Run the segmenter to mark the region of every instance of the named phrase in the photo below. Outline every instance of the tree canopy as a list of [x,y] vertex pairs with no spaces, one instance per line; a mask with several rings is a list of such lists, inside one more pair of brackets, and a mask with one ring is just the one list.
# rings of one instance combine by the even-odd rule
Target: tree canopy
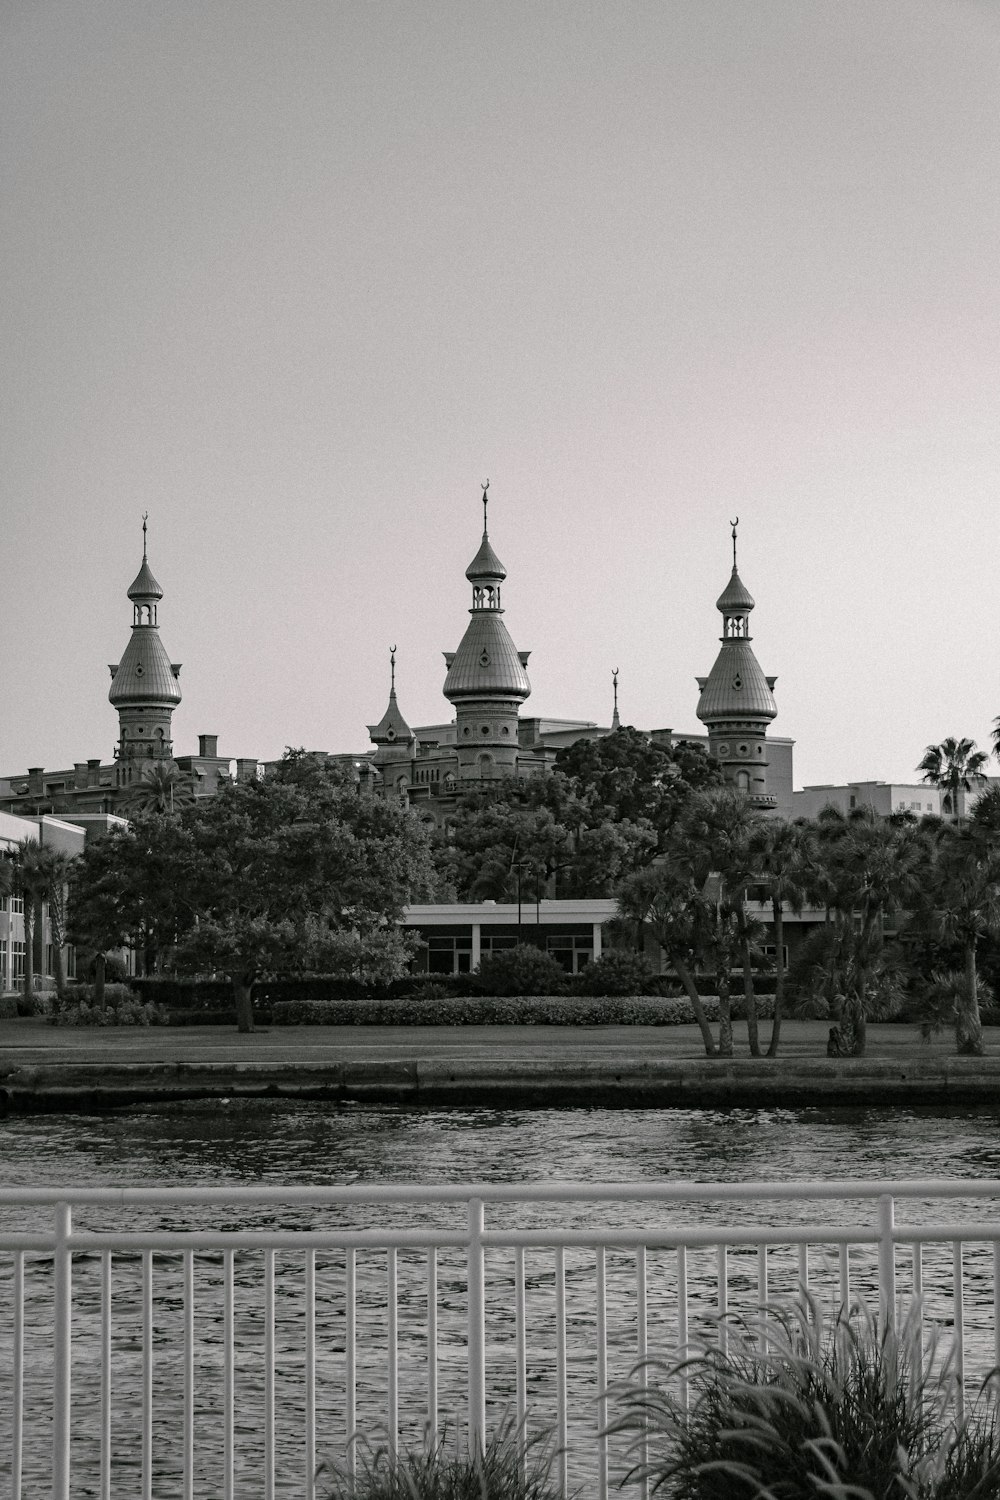
[[215,797],[168,814],[144,815],[97,847],[75,888],[74,922],[128,934],[132,941],[160,952],[169,947],[173,966],[191,972],[223,971],[233,979],[239,1029],[252,1030],[251,988],[261,973],[317,971],[386,980],[404,972],[414,941],[396,926],[406,902],[428,893],[432,876],[426,834],[415,817],[391,803],[359,795],[334,765],[291,751],[273,775],[265,779],[223,783]]

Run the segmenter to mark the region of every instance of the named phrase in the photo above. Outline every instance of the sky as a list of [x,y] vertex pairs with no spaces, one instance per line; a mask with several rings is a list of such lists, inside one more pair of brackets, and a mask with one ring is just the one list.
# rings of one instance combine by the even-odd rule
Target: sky
[[614,667],[623,723],[696,732],[697,677],[711,670],[722,624],[714,606],[731,570],[730,521],[739,516],[739,572],[755,597],[754,651],[777,683],[775,733],[795,739],[795,785],[863,779],[911,780],[926,744],[965,734],[986,748],[999,710],[997,578],[1000,459],[1000,5],[991,0],[517,0],[157,0],[7,0],[0,10],[0,330],[7,356],[0,371],[0,773],[111,755],[117,736],[108,669],[127,646],[145,511],[165,648],[183,666],[174,753],[195,753],[199,733],[218,734],[220,754],[274,758],[288,745],[361,752],[387,703],[389,646],[396,645],[398,703],[411,726],[447,721],[442,652],[457,649],[472,599],[464,571],[480,543],[482,483],[490,479],[490,537],[507,570],[504,619],[519,649],[531,651],[528,714],[609,721]]

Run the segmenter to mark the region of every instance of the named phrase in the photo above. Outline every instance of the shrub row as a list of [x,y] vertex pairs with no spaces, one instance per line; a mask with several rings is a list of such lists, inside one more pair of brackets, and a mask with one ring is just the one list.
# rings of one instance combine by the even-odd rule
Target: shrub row
[[[272,1007],[271,1020],[274,1025],[423,1025],[431,1026],[506,1025],[590,1026],[613,1025],[675,1026],[695,1021],[689,1000],[684,996],[660,997],[637,996],[596,998],[552,996],[512,996],[506,997],[452,999],[448,997],[432,997],[416,1003],[412,1000],[372,999],[333,1002],[311,1001],[283,1002]],[[710,1021],[718,1020],[718,997],[705,997],[705,1009]],[[758,1010],[763,1019],[770,1015],[773,1007],[765,1000]]]

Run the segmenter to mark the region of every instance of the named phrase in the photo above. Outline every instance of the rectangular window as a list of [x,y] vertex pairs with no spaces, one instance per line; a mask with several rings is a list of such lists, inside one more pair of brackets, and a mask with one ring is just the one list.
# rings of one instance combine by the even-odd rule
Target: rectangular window
[[429,973],[444,974],[469,973],[471,968],[471,936],[431,935],[427,939],[427,968]]
[[11,896],[9,902],[9,910],[12,915],[23,915],[24,911],[24,901],[22,896]]
[[11,941],[11,971],[10,978],[12,984],[23,979],[25,963],[25,945],[23,941]]
[[76,961],[76,951],[74,946],[70,945],[65,950],[65,971],[67,979],[75,980],[77,976]]
[[44,960],[46,976],[52,977],[54,970],[54,949],[51,943],[45,944],[45,958]]
[[[769,960],[773,962],[777,952],[777,948],[775,944],[764,944],[762,947],[762,952]],[[788,945],[782,944],[782,970],[787,972],[788,966]]]

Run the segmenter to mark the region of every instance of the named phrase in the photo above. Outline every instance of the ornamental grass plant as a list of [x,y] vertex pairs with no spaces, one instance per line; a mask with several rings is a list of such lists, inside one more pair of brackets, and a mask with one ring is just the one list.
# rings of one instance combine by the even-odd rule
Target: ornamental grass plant
[[[1000,1500],[1000,1433],[988,1383],[965,1418],[956,1418],[955,1380],[948,1363],[920,1357],[920,1331],[912,1322],[899,1333],[881,1332],[861,1308],[825,1327],[818,1307],[808,1298],[791,1310],[767,1314],[767,1345],[762,1342],[764,1319],[728,1323],[728,1349],[714,1348],[682,1363],[646,1362],[616,1394],[620,1414],[609,1430],[628,1435],[630,1453],[640,1452],[626,1482],[644,1482],[664,1500],[926,1500]],[[682,1376],[688,1381],[689,1402],[686,1409],[678,1395]]]
[[396,1451],[387,1443],[374,1447],[362,1441],[357,1444],[356,1472],[352,1473],[345,1464],[329,1462],[319,1466],[317,1492],[318,1500],[560,1500],[561,1493],[555,1468],[555,1453],[547,1434],[531,1437],[522,1445],[520,1429],[505,1422],[489,1440],[484,1451],[471,1456],[445,1433],[427,1440],[419,1450]]

